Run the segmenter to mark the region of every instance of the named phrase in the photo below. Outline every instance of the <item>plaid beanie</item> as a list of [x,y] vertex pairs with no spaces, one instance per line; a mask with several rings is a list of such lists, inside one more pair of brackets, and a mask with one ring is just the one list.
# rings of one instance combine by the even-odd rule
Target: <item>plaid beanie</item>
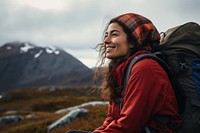
[[121,24],[128,31],[138,44],[139,46],[137,47],[142,48],[143,48],[147,50],[152,50],[153,45],[159,45],[160,35],[156,28],[150,20],[140,15],[132,13],[127,13],[114,18],[109,22],[117,22]]

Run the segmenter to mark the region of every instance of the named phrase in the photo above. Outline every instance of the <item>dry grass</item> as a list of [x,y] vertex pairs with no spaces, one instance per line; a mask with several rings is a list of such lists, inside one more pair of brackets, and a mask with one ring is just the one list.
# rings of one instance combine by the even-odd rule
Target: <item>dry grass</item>
[[[48,90],[37,91],[39,89],[27,89],[25,90],[12,92],[8,94],[4,99],[0,99],[0,107],[6,111],[12,110],[16,110],[20,111],[19,114],[25,116],[29,114],[35,114],[38,118],[29,119],[25,119],[19,122],[9,124],[5,125],[0,125],[0,133],[47,133],[47,126],[54,122],[66,114],[55,114],[54,111],[65,108],[81,104],[86,102],[100,100],[99,94],[95,93],[88,95],[88,91],[84,89],[69,89],[57,90],[52,92]],[[61,128],[58,128],[52,131],[52,133],[63,133],[69,130],[74,130],[72,129],[81,130],[93,130],[100,125],[101,125],[106,116],[107,112],[107,106],[92,106],[88,107],[89,113],[84,116],[80,118],[75,119],[74,121],[67,125]],[[5,116],[5,113],[0,113],[0,116]]]

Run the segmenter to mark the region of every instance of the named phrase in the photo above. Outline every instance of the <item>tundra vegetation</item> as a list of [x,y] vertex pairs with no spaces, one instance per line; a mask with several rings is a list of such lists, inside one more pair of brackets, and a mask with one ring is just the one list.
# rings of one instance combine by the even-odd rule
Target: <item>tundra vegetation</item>
[[[54,113],[57,111],[65,108],[72,107],[85,103],[93,101],[97,101],[101,100],[99,93],[96,91],[90,94],[90,90],[85,89],[81,88],[79,89],[52,89],[48,88],[44,89],[39,88],[35,88],[31,89],[26,89],[13,91],[0,96],[0,118],[16,115],[17,116],[21,116],[24,118],[19,121],[12,122],[4,124],[0,123],[0,133],[48,133],[48,126],[50,125],[67,114],[69,112],[58,113]],[[107,105],[98,105],[94,106],[86,106],[83,108],[89,111],[82,116],[73,120],[69,123],[61,127],[55,129],[50,132],[53,133],[63,133],[69,130],[74,130],[72,129],[81,130],[93,130],[100,125],[101,125],[106,116],[107,112]]]

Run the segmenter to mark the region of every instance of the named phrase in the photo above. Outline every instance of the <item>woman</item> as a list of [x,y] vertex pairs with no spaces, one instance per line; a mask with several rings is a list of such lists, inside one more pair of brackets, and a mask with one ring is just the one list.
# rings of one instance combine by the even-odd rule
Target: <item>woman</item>
[[178,109],[175,95],[167,75],[161,66],[153,59],[144,59],[136,63],[132,68],[128,83],[123,92],[123,99],[122,101],[123,105],[120,109],[120,102],[116,100],[120,98],[123,84],[123,79],[127,65],[135,56],[149,52],[153,52],[155,46],[159,44],[160,35],[155,27],[150,20],[140,15],[132,13],[127,13],[114,18],[109,22],[104,35],[104,43],[99,45],[98,44],[102,61],[99,69],[104,65],[105,58],[109,59],[107,70],[101,87],[103,95],[109,99],[108,114],[102,126],[98,127],[93,133],[139,133],[148,132],[169,133],[173,133],[176,131],[166,123],[163,123],[155,119],[155,116],[162,116],[173,119],[173,123],[180,125],[182,121],[178,113]]
[[[175,95],[167,75],[161,66],[153,59],[144,59],[136,63],[132,68],[128,83],[124,89],[123,94],[123,98],[121,97],[123,84],[123,77],[125,77],[125,72],[126,68],[130,62],[135,56],[149,52],[153,52],[155,47],[159,44],[160,35],[155,27],[150,20],[140,15],[132,13],[127,13],[114,18],[109,23],[104,34],[104,43],[98,45],[99,49],[101,62],[98,68],[99,72],[101,70],[106,58],[109,59],[108,66],[104,75],[102,86],[102,96],[109,99],[108,113],[107,117],[101,126],[95,129],[94,133],[176,133],[175,128],[169,125],[168,120],[166,123],[165,118],[169,118],[177,125],[181,125],[182,121],[178,113],[178,108]],[[86,131],[70,131],[66,133],[91,133]],[[120,97],[123,100],[119,102]]]

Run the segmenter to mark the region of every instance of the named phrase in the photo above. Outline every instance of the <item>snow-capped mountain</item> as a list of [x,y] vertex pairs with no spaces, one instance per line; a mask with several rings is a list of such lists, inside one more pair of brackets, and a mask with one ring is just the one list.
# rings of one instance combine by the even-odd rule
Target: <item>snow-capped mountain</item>
[[50,87],[48,86],[57,87],[89,87],[91,84],[93,71],[83,64],[78,60],[63,50],[53,47],[39,47],[30,43],[13,42],[11,43],[7,43],[0,47],[0,92],[18,88],[42,87]]

